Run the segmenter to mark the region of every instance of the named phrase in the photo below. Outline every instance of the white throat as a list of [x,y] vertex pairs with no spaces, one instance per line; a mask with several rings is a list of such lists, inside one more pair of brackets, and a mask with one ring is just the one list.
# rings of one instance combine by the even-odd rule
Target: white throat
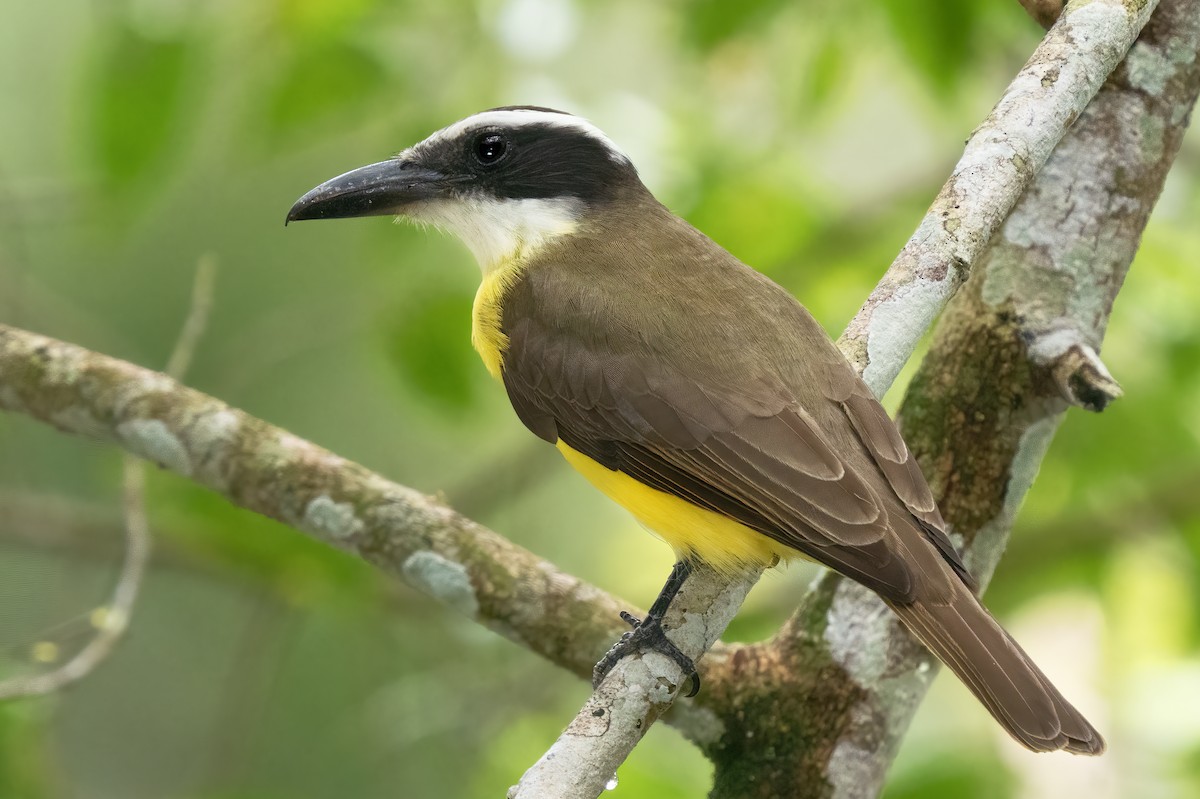
[[435,226],[457,236],[471,251],[485,275],[505,264],[528,257],[533,251],[559,236],[571,233],[577,228],[583,208],[580,201],[570,198],[538,199],[503,199],[479,197],[436,200],[405,211],[412,219]]

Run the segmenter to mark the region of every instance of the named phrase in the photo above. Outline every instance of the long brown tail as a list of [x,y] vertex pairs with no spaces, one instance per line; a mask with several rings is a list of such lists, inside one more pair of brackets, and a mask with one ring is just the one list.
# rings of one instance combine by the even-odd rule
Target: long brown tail
[[934,604],[918,600],[910,604],[889,604],[915,636],[956,674],[1016,740],[1035,752],[1063,750],[1076,754],[1099,755],[1106,749],[1104,739],[1074,707],[1070,705],[1020,647],[980,603],[965,585],[957,585],[950,604]]

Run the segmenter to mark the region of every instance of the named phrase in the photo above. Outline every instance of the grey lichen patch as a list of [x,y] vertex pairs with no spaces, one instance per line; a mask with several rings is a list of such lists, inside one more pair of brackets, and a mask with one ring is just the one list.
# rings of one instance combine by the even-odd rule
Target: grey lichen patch
[[1134,14],[1139,13],[1147,7],[1149,0],[1124,0],[1124,7]]
[[[707,569],[696,571],[683,587],[668,613],[665,625],[670,639],[689,657],[697,658],[714,644],[736,613],[761,574],[762,569],[751,569],[733,578],[723,577]],[[703,608],[701,613],[688,608]]]
[[1030,166],[1030,161],[1019,153],[1014,153],[1011,157],[1010,161],[1017,170],[1022,173],[1026,172]]
[[1148,163],[1155,163],[1161,160],[1164,152],[1166,131],[1165,121],[1161,117],[1150,114],[1144,114],[1140,119],[1140,137],[1142,158]]
[[1029,336],[1042,335],[1055,326],[1061,326],[1061,320],[1071,307],[1093,301],[1080,290],[1080,282],[1087,279],[1086,269],[1082,268],[1082,252],[1065,251],[1061,248],[1025,243],[1015,245],[1008,240],[1000,240],[989,251],[986,262],[987,267],[980,289],[980,299],[990,308],[1010,314],[1014,307],[1023,333]]
[[234,438],[240,428],[240,422],[238,414],[227,408],[216,412],[207,414],[200,418],[192,428],[191,434],[198,448],[205,449],[226,444]]
[[309,502],[305,510],[303,522],[306,527],[320,531],[335,540],[347,539],[362,531],[364,524],[357,516],[354,506],[348,503],[338,503],[326,495],[321,495]]
[[1174,64],[1160,48],[1138,43],[1127,54],[1124,66],[1130,85],[1136,89],[1157,96],[1163,92],[1167,83],[1174,73]]
[[1015,275],[1022,269],[1021,252],[1010,247],[996,246],[988,253],[987,268],[983,275],[980,287],[980,298],[986,306],[995,308],[1007,303],[1020,284]]
[[895,617],[887,607],[867,589],[849,581],[842,581],[837,588],[828,613],[824,635],[831,656],[857,684],[865,688],[873,688],[887,671],[890,641],[896,627]]
[[475,618],[479,611],[479,603],[467,571],[463,565],[452,561],[432,551],[424,550],[415,553],[406,559],[402,567],[402,572],[408,583],[471,618]]
[[857,739],[848,737],[838,741],[829,757],[826,766],[826,776],[833,791],[833,799],[874,799],[877,793],[875,787],[880,781],[878,773],[882,767],[877,753],[862,745]]
[[116,432],[118,437],[130,451],[161,466],[184,476],[192,476],[192,466],[189,454],[185,446],[163,421],[155,419],[131,419],[117,425]]
[[918,340],[952,293],[952,287],[956,279],[955,274],[949,273],[939,281],[917,277],[907,284],[898,288],[892,298],[880,304],[873,313],[867,335],[869,363],[863,373],[863,380],[878,394],[891,385],[912,353],[910,343]]
[[226,478],[225,469],[235,450],[232,445],[241,428],[240,416],[230,409],[226,408],[218,411],[200,415],[188,429],[189,441],[196,456],[196,469],[199,477],[222,485]]
[[62,351],[54,351],[55,357],[48,358],[42,363],[43,369],[42,382],[47,385],[74,385],[79,379],[83,372],[83,359],[79,352],[67,349]]
[[710,708],[687,702],[673,705],[671,722],[684,736],[702,748],[708,747],[719,741],[726,733],[726,726],[717,713]]
[[933,672],[928,666],[928,660],[922,659],[916,669],[897,680],[888,681],[902,687],[886,689],[855,705],[851,712],[848,724],[841,733],[826,763],[825,774],[835,799],[874,799],[894,754],[881,747],[881,741],[899,741],[928,688]]
[[1073,326],[1044,333],[1033,338],[1028,347],[1028,355],[1033,362],[1042,366],[1049,366],[1071,349],[1085,343],[1079,330]]
[[111,440],[111,434],[109,426],[102,422],[94,416],[90,409],[77,405],[69,405],[50,414],[48,420],[57,427],[75,432],[86,437],[104,440]]

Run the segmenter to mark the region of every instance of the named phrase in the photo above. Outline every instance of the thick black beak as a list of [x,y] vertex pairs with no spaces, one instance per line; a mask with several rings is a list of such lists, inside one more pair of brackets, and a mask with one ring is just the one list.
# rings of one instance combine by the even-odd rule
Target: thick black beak
[[353,170],[323,183],[302,196],[288,212],[285,223],[300,220],[386,215],[399,214],[406,205],[443,195],[448,185],[445,176],[433,170],[399,159],[393,159]]

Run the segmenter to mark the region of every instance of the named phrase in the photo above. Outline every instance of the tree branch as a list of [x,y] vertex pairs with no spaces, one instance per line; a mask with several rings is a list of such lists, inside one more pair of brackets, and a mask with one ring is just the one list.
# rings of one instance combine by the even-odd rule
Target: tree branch
[[1156,1],[1078,0],[1071,2],[991,112],[971,136],[959,162],[916,231],[848,327],[840,342],[843,352],[877,394],[890,386],[920,339],[967,276],[970,269],[1062,137],[1130,47],[1155,6]]
[[[0,325],[0,408],[24,412],[68,431],[106,439],[210,487],[236,503],[275,518],[366,559],[582,676],[590,673],[591,664],[621,630],[615,600],[418,493],[392,483],[322,449],[150,371],[36,335]],[[1074,3],[969,145],[955,174],[908,246],[850,328],[846,349],[877,392],[886,387],[926,326],[957,285],[1009,207],[1102,78],[1122,54],[1154,2],[1126,5],[1110,0]],[[603,732],[619,742],[591,764],[598,774],[611,773],[674,694],[679,681],[632,657],[612,674],[627,687],[645,686],[646,714],[628,713],[634,730],[616,723]],[[675,640],[684,647],[718,636],[745,591],[698,577],[691,579],[676,604],[686,621]],[[714,714],[711,733],[692,735],[711,744],[723,734]],[[721,665],[738,664],[741,649],[720,656]],[[1004,180],[986,180],[981,173],[994,166]],[[597,795],[604,785],[589,785],[580,795]],[[855,641],[859,631],[852,623],[846,641]],[[746,575],[746,589],[757,575]]]
[[[97,633],[73,658],[51,671],[31,677],[19,676],[0,682],[0,700],[49,694],[83,678],[109,657],[126,630],[138,597],[151,551],[152,541],[146,516],[143,463],[126,453],[123,463],[123,505],[125,528],[125,548],[124,559],[109,602],[91,613]],[[189,313],[168,362],[166,373],[176,379],[182,379],[191,361],[200,338],[205,330],[211,308],[216,266],[212,256],[204,256],[198,265],[193,287]]]
[[[668,709],[688,677],[673,659],[655,652],[627,656],[614,667],[548,752],[526,771],[519,784],[508,790],[508,799],[520,797],[569,797],[599,795],[615,777],[616,769],[659,716]],[[706,567],[698,566],[684,587],[692,586],[685,598],[682,590],[667,612],[664,624],[670,638],[685,655],[698,660],[718,639],[761,574],[757,569],[731,582]],[[688,726],[692,734],[699,733],[694,724]]]
[[126,630],[139,590],[150,550],[150,535],[145,513],[143,464],[129,457],[123,467],[123,503],[125,519],[126,548],[124,561],[108,605],[93,612],[94,635],[76,654],[63,664],[45,673],[30,675],[17,675],[0,682],[0,700],[49,694],[85,677],[110,655]]
[[[900,417],[907,441],[922,464],[945,518],[967,547],[967,563],[985,586],[999,559],[1011,524],[1067,405],[1055,372],[1069,367],[1030,348],[1046,335],[1063,331],[1097,351],[1109,313],[1178,146],[1200,87],[1200,0],[1164,0],[1140,40],[1051,157],[940,322],[931,349],[911,387]],[[704,701],[720,717],[721,736],[701,743],[717,764],[715,797],[746,795],[749,774],[761,795],[875,797],[904,732],[936,670],[937,662],[909,636],[875,596],[852,582],[827,573],[777,638],[767,646],[731,647],[710,662],[712,691]],[[757,708],[775,708],[777,722],[751,726]],[[763,754],[800,748],[806,754],[785,764]],[[754,731],[754,746],[744,745],[748,729]],[[1070,360],[1072,347],[1059,350]]]
[[39,335],[0,325],[0,409],[24,413],[67,432],[107,441],[214,490],[234,503],[275,519],[362,558],[582,677],[590,676],[593,664],[623,629],[617,614],[624,604],[416,491],[390,482],[356,464],[153,371]]
[[[1131,45],[1153,8],[1154,2],[1127,4],[1113,0],[1072,3],[968,142],[962,158],[915,233],[838,342],[843,351],[877,396],[885,393],[927,329],[964,279],[973,263],[1063,135]],[[681,684],[675,675],[670,691],[661,691],[660,675],[646,671],[632,658],[609,675],[633,695],[659,698],[642,715],[630,714],[623,725],[614,718],[599,732],[588,721],[599,696],[593,695],[554,745],[509,792],[510,799],[550,796],[584,799],[596,798],[652,722],[672,704]],[[720,595],[721,579],[716,575],[696,575],[687,582],[676,601],[708,618],[703,629],[721,634],[741,603],[706,610],[703,598]],[[668,631],[668,637],[694,661],[704,653],[696,636],[686,640]],[[738,577],[734,593],[744,597],[759,576],[756,572]],[[860,639],[856,627],[837,627],[849,631],[852,646],[876,644]],[[568,763],[559,756],[564,748],[578,754]],[[847,584],[846,590],[874,595],[858,586]],[[852,617],[838,619],[850,625]]]

